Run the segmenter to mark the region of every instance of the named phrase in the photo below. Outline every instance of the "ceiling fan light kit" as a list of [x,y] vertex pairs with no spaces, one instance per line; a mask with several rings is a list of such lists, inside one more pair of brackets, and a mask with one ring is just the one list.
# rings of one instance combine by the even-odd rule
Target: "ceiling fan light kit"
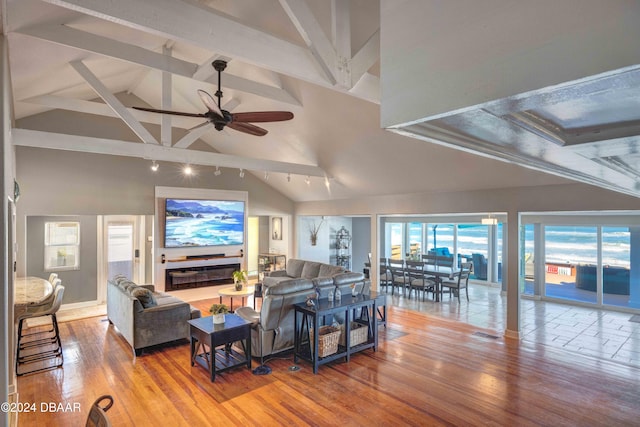
[[226,69],[227,62],[223,60],[216,60],[211,63],[213,67],[218,73],[218,88],[215,94],[217,100],[207,92],[201,89],[197,91],[200,98],[203,103],[207,108],[207,112],[199,114],[149,108],[137,107],[131,107],[137,110],[157,113],[191,117],[199,117],[207,119],[207,121],[213,124],[216,130],[220,131],[227,127],[237,131],[256,136],[263,136],[267,134],[267,130],[251,123],[257,123],[281,121],[285,121],[293,119],[293,113],[286,111],[271,111],[231,113],[221,108],[221,99],[223,95],[221,88],[221,73]]

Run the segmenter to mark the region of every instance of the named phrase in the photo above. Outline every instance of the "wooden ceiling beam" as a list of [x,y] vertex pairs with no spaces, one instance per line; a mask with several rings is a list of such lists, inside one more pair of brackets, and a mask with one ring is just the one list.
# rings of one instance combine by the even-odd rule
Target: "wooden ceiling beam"
[[105,102],[131,129],[144,143],[151,143],[158,144],[158,142],[149,132],[117,98],[99,80],[82,61],[73,61],[70,64],[85,80]]
[[[208,66],[213,72],[207,73],[205,69],[205,64],[200,65],[118,41],[86,32],[63,25],[42,25],[29,27],[20,30],[20,33],[58,44],[109,57],[165,72],[205,82],[217,84],[217,78],[209,62]],[[224,80],[225,87],[247,93],[296,106],[301,106],[299,101],[284,89],[267,85],[236,76],[225,71]]]
[[240,168],[251,171],[282,173],[289,173],[295,175],[326,177],[326,172],[318,166],[260,159],[196,150],[189,150],[172,147],[166,147],[159,144],[146,144],[124,141],[30,130],[15,128],[12,131],[12,141],[15,146],[42,148],[111,155],[133,157],[154,160],[198,165]]
[[[318,68],[307,49],[264,32],[242,24],[210,9],[187,2],[177,2],[173,0],[155,0],[151,3],[147,0],[112,0],[107,2],[103,0],[43,0],[48,3],[173,40],[181,41],[264,68],[314,83],[326,86],[331,84]],[[152,5],[153,13],[148,10]]]

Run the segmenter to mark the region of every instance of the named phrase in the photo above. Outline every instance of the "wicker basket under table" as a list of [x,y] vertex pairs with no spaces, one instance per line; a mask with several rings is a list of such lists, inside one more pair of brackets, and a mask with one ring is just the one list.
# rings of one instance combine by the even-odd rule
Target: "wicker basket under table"
[[[318,357],[325,357],[336,353],[338,349],[338,344],[341,333],[341,329],[331,326],[320,326],[318,333]],[[313,351],[313,329],[310,329],[309,333],[312,353]]]
[[[367,326],[360,323],[355,322],[351,322],[350,331],[350,347],[354,347],[367,341],[368,337],[368,330]],[[345,326],[340,324],[340,335],[339,344],[346,347],[346,341]]]

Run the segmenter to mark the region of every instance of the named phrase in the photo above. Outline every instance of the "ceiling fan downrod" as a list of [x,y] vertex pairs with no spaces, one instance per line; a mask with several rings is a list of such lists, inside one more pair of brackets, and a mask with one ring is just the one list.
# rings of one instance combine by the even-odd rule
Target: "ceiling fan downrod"
[[226,61],[222,60],[214,60],[212,63],[213,68],[218,72],[218,88],[215,94],[218,100],[218,106],[220,109],[222,108],[221,99],[223,96],[223,94],[221,90],[221,73],[226,69],[227,63]]

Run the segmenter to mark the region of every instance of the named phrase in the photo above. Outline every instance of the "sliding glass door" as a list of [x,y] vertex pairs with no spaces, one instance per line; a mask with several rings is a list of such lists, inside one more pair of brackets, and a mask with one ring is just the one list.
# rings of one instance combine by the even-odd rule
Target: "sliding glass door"
[[[523,295],[539,295],[550,298],[603,306],[614,306],[622,308],[640,308],[640,234],[640,227],[596,225],[565,225],[525,224],[521,244],[525,248],[523,261],[525,280],[525,285],[522,291]],[[533,255],[538,253],[543,254],[544,264],[538,266]],[[539,252],[535,251],[538,246],[544,249]]]

